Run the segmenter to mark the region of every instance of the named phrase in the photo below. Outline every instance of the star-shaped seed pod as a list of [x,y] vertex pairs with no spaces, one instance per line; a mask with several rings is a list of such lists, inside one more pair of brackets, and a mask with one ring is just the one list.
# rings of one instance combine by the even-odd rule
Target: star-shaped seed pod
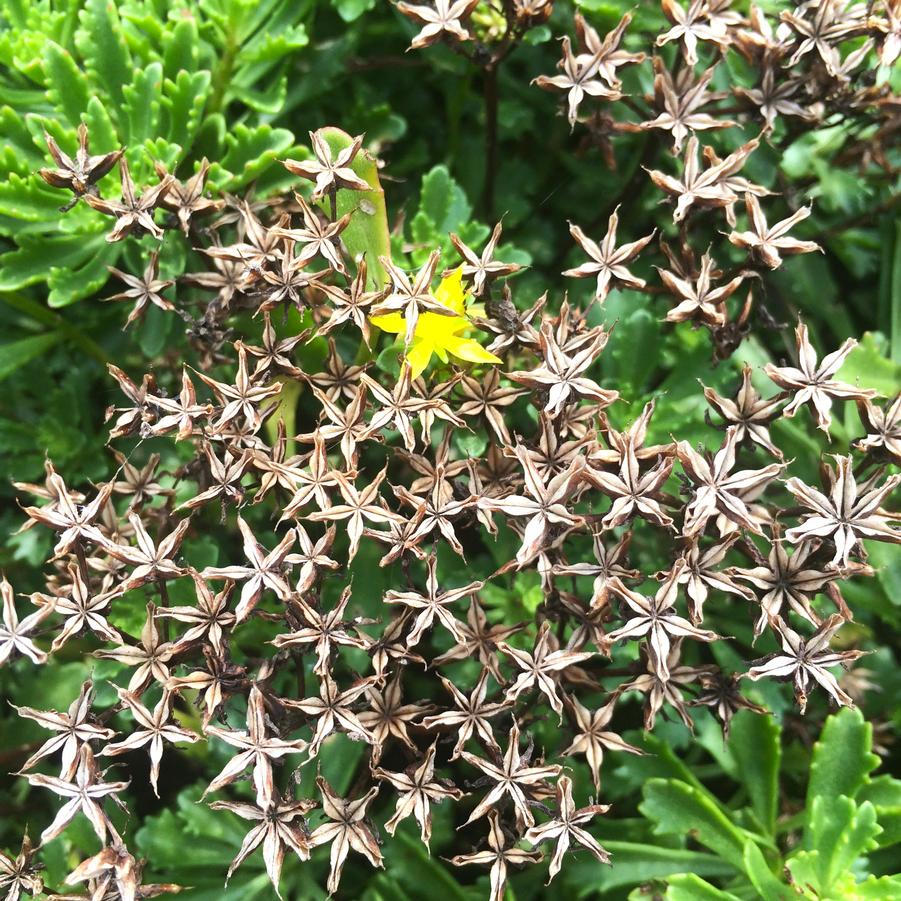
[[570,39],[565,35],[562,39],[563,56],[557,66],[563,73],[555,76],[540,75],[532,83],[546,90],[561,90],[567,92],[567,118],[572,130],[578,120],[579,108],[586,96],[608,101],[614,101],[622,98],[622,94],[599,78],[600,70],[594,54],[575,54],[572,49]]
[[[201,161],[196,172],[184,182],[171,177],[169,189],[160,199],[160,206],[167,211],[175,213],[180,227],[185,235],[189,235],[194,218],[210,216],[223,208],[226,202],[222,199],[212,199],[204,196],[204,189],[210,166],[209,162],[205,156]],[[162,180],[170,176],[162,162],[156,162],[155,167],[158,175]]]
[[523,837],[534,847],[546,841],[554,842],[555,846],[549,869],[549,883],[559,873],[564,855],[573,841],[585,848],[601,863],[610,863],[610,854],[582,827],[595,817],[609,811],[609,805],[592,804],[577,810],[572,795],[572,781],[569,776],[560,775],[555,788],[556,806],[556,815],[549,821],[539,825],[532,826]]
[[537,863],[543,859],[540,852],[524,850],[518,847],[518,837],[510,835],[502,826],[499,814],[495,809],[488,813],[489,822],[488,849],[454,857],[450,861],[454,866],[481,865],[490,865],[490,892],[489,901],[502,901],[505,897],[509,865],[519,866]]
[[771,654],[755,662],[745,676],[753,681],[766,677],[792,681],[795,695],[801,714],[806,711],[809,690],[819,684],[826,692],[832,701],[839,706],[853,706],[853,700],[841,687],[831,670],[838,666],[846,667],[866,652],[857,650],[833,651],[829,646],[832,639],[847,621],[841,615],[835,614],[824,621],[811,636],[805,637],[794,630],[783,620],[777,616],[769,623],[782,645],[782,651]]
[[713,389],[702,385],[706,400],[726,422],[737,427],[736,436],[737,442],[750,441],[756,443],[781,460],[784,454],[773,443],[768,427],[771,422],[778,418],[782,410],[783,398],[778,396],[763,398],[752,385],[752,368],[746,364],[742,370],[742,381],[734,399],[721,396]]
[[433,0],[433,6],[419,5],[406,2],[399,2],[395,5],[399,12],[421,25],[421,30],[414,36],[408,49],[420,49],[431,45],[444,38],[460,41],[467,41],[472,37],[463,24],[478,4],[479,0]]
[[431,804],[448,798],[459,800],[464,793],[446,780],[436,779],[434,773],[434,761],[436,750],[436,743],[432,743],[418,763],[411,764],[404,773],[391,772],[378,767],[373,770],[373,776],[391,784],[399,793],[394,814],[386,823],[385,827],[389,834],[394,835],[398,825],[404,819],[413,815],[420,827],[422,842],[428,847],[431,836],[432,821],[431,814]]
[[558,715],[562,723],[563,702],[558,693],[558,684],[559,674],[566,669],[593,657],[593,652],[576,652],[565,649],[560,649],[551,631],[550,623],[546,620],[540,628],[531,653],[511,646],[505,642],[499,643],[499,649],[510,658],[521,671],[505,693],[505,697],[508,702],[515,702],[523,692],[533,687],[546,696],[552,708]]
[[901,463],[901,393],[899,393],[883,407],[876,406],[869,398],[862,398],[857,400],[858,411],[867,433],[865,437],[854,444],[856,448],[868,453],[882,453],[896,463]]
[[615,695],[598,709],[592,710],[583,705],[577,698],[572,697],[567,700],[567,707],[571,712],[577,728],[574,740],[563,753],[564,756],[575,754],[584,754],[591,771],[595,789],[600,792],[600,770],[604,757],[605,750],[622,751],[638,755],[645,754],[642,750],[630,744],[608,728],[619,696]]
[[320,199],[331,191],[341,188],[357,191],[367,191],[372,188],[367,182],[356,174],[350,165],[362,147],[363,135],[356,136],[349,145],[334,156],[322,129],[309,133],[314,156],[314,160],[284,160],[284,166],[289,172],[315,182],[313,200]]
[[[506,700],[496,701],[487,701],[489,670],[484,668],[476,684],[469,695],[464,694],[453,682],[441,676],[439,678],[454,702],[456,709],[449,709],[435,715],[424,718],[421,725],[428,729],[439,729],[452,728],[456,730],[457,740],[451,755],[452,760],[459,758],[469,740],[476,736],[499,755],[501,750],[496,741],[490,720],[502,713],[511,709],[511,705]],[[495,679],[500,683],[500,679],[496,675]]]
[[609,294],[611,286],[620,285],[629,288],[643,288],[647,282],[631,273],[625,264],[636,258],[642,249],[647,246],[654,237],[654,232],[635,241],[617,246],[618,212],[620,207],[618,204],[608,219],[608,229],[600,244],[589,239],[579,227],[570,223],[569,227],[571,235],[590,258],[590,261],[563,272],[564,277],[596,277],[595,298],[602,303]]
[[792,397],[782,412],[786,417],[793,417],[803,405],[810,404],[815,414],[819,428],[828,434],[831,423],[832,399],[848,399],[861,400],[876,397],[876,391],[856,387],[833,378],[858,342],[854,339],[848,338],[838,350],[826,355],[818,362],[817,353],[810,341],[807,325],[799,322],[796,331],[798,366],[787,366],[779,367],[769,363],[765,367],[765,372],[773,382],[792,393]]
[[828,538],[834,546],[833,565],[848,569],[851,552],[862,548],[861,539],[865,538],[896,544],[901,543],[901,530],[890,525],[900,517],[882,509],[881,504],[901,482],[901,474],[891,475],[879,486],[874,477],[859,485],[853,471],[852,456],[837,456],[835,470],[824,467],[828,483],[828,495],[806,484],[796,476],[786,481],[786,487],[808,512],[800,524],[786,532],[786,539],[795,544],[814,538]]
[[254,803],[217,801],[210,804],[213,810],[225,810],[258,825],[253,826],[244,839],[238,854],[231,863],[226,878],[226,883],[235,870],[261,845],[267,874],[278,897],[282,898],[279,887],[281,871],[286,853],[290,850],[302,861],[308,860],[312,846],[304,816],[316,807],[316,802],[308,799],[296,800],[285,798],[274,792],[272,796],[263,803]]
[[252,772],[257,804],[265,808],[276,796],[272,761],[293,754],[302,753],[307,747],[307,742],[301,739],[286,740],[270,734],[267,721],[264,694],[258,686],[254,685],[249,693],[246,716],[247,730],[227,729],[215,726],[205,726],[205,734],[214,736],[239,751],[210,783],[206,789],[203,796],[235,782],[249,766],[253,767]]
[[92,741],[108,740],[115,735],[114,730],[101,726],[91,713],[91,707],[94,699],[93,682],[87,679],[81,686],[79,693],[69,706],[65,714],[54,710],[37,710],[30,707],[13,706],[19,716],[35,721],[44,728],[58,733],[47,740],[25,761],[21,768],[23,772],[33,768],[39,761],[61,751],[60,778],[70,780],[74,774],[79,762],[80,748]]
[[612,582],[611,589],[623,601],[633,614],[624,625],[607,636],[608,643],[613,644],[624,639],[645,638],[650,664],[664,682],[668,679],[670,652],[673,643],[683,638],[706,642],[719,640],[720,636],[709,630],[700,629],[678,614],[675,607],[682,573],[686,565],[681,557],[666,574],[652,598],[628,588],[617,579]]
[[532,751],[531,746],[524,755],[520,753],[520,729],[514,722],[509,734],[508,747],[502,758],[495,754],[496,761],[488,760],[465,751],[459,754],[464,760],[481,771],[494,785],[473,810],[465,824],[471,823],[493,810],[504,797],[509,797],[514,806],[517,822],[521,826],[532,826],[534,821],[529,802],[535,792],[545,786],[548,780],[559,776],[562,768],[557,765],[529,765]]
[[137,195],[135,185],[131,177],[126,158],[122,157],[119,161],[121,186],[121,201],[106,200],[98,195],[88,193],[84,195],[86,202],[97,211],[116,218],[116,223],[106,237],[107,242],[113,243],[122,240],[133,232],[140,234],[148,233],[158,240],[163,240],[164,232],[154,221],[153,214],[156,208],[161,205],[162,198],[170,190],[173,180],[172,176],[167,175],[161,179],[157,185],[147,189],[141,195]]
[[51,824],[41,833],[41,843],[46,844],[59,835],[80,811],[90,822],[97,837],[103,842],[112,826],[103,806],[104,799],[119,794],[128,787],[129,782],[102,782],[103,775],[98,768],[90,745],[85,743],[80,748],[74,772],[58,778],[41,774],[31,774],[26,777],[31,785],[46,788],[66,800]]
[[171,714],[171,693],[165,691],[151,712],[134,693],[121,687],[118,691],[120,702],[128,709],[139,728],[134,730],[123,740],[106,745],[100,754],[107,756],[114,756],[133,751],[148,745],[151,764],[150,783],[155,795],[159,798],[158,781],[165,740],[171,743],[182,742],[194,743],[202,737],[169,721]]
[[327,885],[330,894],[336,893],[339,887],[344,864],[351,848],[364,856],[373,866],[379,868],[383,867],[382,856],[377,839],[366,821],[367,808],[379,791],[379,785],[375,786],[359,799],[351,800],[339,797],[324,778],[320,776],[316,780],[322,797],[323,811],[329,819],[316,828],[310,836],[310,844],[315,847],[324,844],[331,844],[330,869]]
[[778,269],[783,261],[782,256],[821,251],[822,249],[816,242],[799,240],[788,236],[788,230],[811,215],[811,207],[802,207],[788,217],[769,227],[756,196],[752,193],[745,193],[746,207],[752,230],[742,232],[734,231],[728,236],[731,243],[745,249],[771,269]]
[[42,605],[35,611],[20,619],[16,607],[13,587],[3,576],[0,580],[0,599],[2,599],[2,620],[0,620],[0,666],[4,665],[14,654],[26,656],[35,664],[41,664],[47,661],[47,654],[36,645],[34,639],[30,636],[37,626],[53,612],[54,604]]
[[673,25],[670,29],[657,37],[655,44],[659,47],[674,41],[680,41],[685,62],[689,66],[693,67],[698,63],[697,47],[699,41],[716,43],[722,51],[729,45],[730,39],[726,29],[710,17],[708,0],[689,0],[687,7],[683,7],[674,0],[661,0],[663,12]]
[[697,81],[693,81],[692,69],[687,68],[675,79],[659,56],[653,59],[655,74],[654,82],[655,102],[658,109],[663,109],[654,119],[640,123],[643,129],[661,129],[671,132],[673,140],[673,153],[678,155],[687,136],[699,130],[720,129],[731,127],[737,124],[730,120],[717,118],[707,113],[699,112],[700,108],[716,98],[707,89],[714,76],[714,67],[710,68],[701,74]]
[[[472,293],[477,297],[482,295],[486,287],[497,278],[515,273],[522,268],[519,264],[502,262],[493,259],[502,230],[502,222],[495,225],[489,240],[479,255],[469,247],[454,232],[449,235],[450,240],[459,253],[463,260],[462,273],[465,278],[471,279]],[[446,270],[442,275],[446,277],[455,270]]]
[[238,526],[243,538],[243,548],[248,565],[233,565],[222,567],[206,567],[201,574],[203,578],[244,581],[239,602],[235,610],[236,621],[240,623],[252,613],[265,590],[271,590],[283,601],[291,595],[291,588],[285,576],[285,559],[295,540],[295,533],[290,528],[273,550],[267,551],[258,541],[246,521],[239,515]]
[[78,148],[74,159],[60,149],[55,139],[46,132],[44,136],[50,153],[58,169],[41,168],[38,173],[44,181],[56,188],[65,188],[74,192],[76,202],[82,195],[98,193],[97,182],[111,170],[124,154],[122,149],[98,155],[91,155],[89,148],[89,136],[87,127],[83,121],[77,128]]
[[0,850],[0,892],[6,892],[5,898],[9,901],[18,901],[21,895],[26,892],[33,896],[37,896],[43,892],[45,886],[39,872],[44,866],[35,860],[38,849],[32,842],[26,832],[22,839],[21,848],[15,859]]

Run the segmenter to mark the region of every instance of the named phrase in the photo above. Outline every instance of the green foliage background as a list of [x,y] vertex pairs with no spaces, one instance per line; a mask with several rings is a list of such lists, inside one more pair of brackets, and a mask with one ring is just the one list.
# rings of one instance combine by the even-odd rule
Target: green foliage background
[[[529,86],[532,77],[553,71],[560,50],[554,37],[571,31],[573,3],[564,1],[500,69],[499,162],[492,210],[485,195],[484,107],[479,74],[446,47],[405,54],[414,27],[383,0],[125,0],[0,0],[0,533],[0,565],[19,591],[36,590],[50,537],[39,528],[16,534],[22,521],[10,480],[40,481],[45,454],[69,480],[102,480],[112,468],[102,416],[118,393],[105,371],[106,360],[143,373],[146,360],[177,362],[189,354],[179,320],[152,311],[131,333],[121,332],[122,310],[99,300],[111,293],[107,265],[139,272],[154,241],[133,239],[108,245],[105,219],[82,203],[62,216],[60,196],[35,174],[47,161],[44,130],[72,151],[78,122],[87,121],[95,154],[124,146],[136,183],[152,181],[154,160],[185,177],[206,156],[213,189],[268,194],[294,182],[278,160],[304,156],[308,131],[330,123],[358,135],[381,159],[393,240],[418,263],[453,230],[477,246],[502,214],[506,244],[499,255],[531,267],[514,283],[520,307],[546,289],[583,298],[589,286],[565,284],[558,273],[577,259],[565,222],[602,223],[620,200],[622,233],[636,235],[653,217],[657,196],[640,168],[666,168],[670,149],[654,133],[622,136],[612,172],[596,151],[581,152],[552,96]],[[597,833],[617,861],[611,870],[587,859],[572,860],[549,891],[539,870],[513,877],[515,897],[623,898],[653,878],[686,873],[670,882],[670,901],[789,897],[778,876],[784,864],[820,898],[901,898],[901,887],[880,877],[901,871],[901,784],[886,775],[898,766],[896,749],[901,572],[898,548],[879,545],[870,550],[879,577],[847,586],[874,689],[863,706],[887,752],[881,775],[872,773],[871,726],[849,711],[832,719],[815,747],[813,729],[790,714],[777,690],[765,695],[779,722],[740,716],[726,745],[712,719],[700,712],[696,742],[680,724],[661,724],[651,738],[627,730],[652,756],[611,760],[604,773],[604,801],[615,805]],[[803,238],[819,240],[826,252],[795,258],[774,277],[766,302],[775,319],[786,324],[802,313],[819,347],[831,350],[849,335],[865,336],[841,376],[891,395],[901,387],[901,229],[896,186],[872,184],[834,163],[853,136],[840,124],[796,136],[779,130],[753,157],[748,176],[775,189],[787,183],[816,201]],[[650,438],[716,441],[696,380],[723,390],[733,387],[742,361],[758,364],[785,355],[791,330],[758,328],[733,359],[714,369],[707,336],[686,327],[660,329],[661,309],[645,296],[614,291],[602,314],[618,326],[602,375],[632,401],[610,411],[626,423],[649,397],[664,395]],[[252,857],[223,892],[221,879],[244,834],[240,821],[197,804],[205,774],[225,761],[216,744],[186,750],[177,773],[164,774],[160,799],[134,792],[134,812],[142,821],[135,844],[158,876],[190,886],[189,899],[272,897],[260,858]],[[485,897],[488,877],[461,870],[456,881],[404,827],[382,873],[348,864],[349,897],[400,900],[441,892],[450,900]],[[112,663],[90,666],[70,649],[40,671],[19,664],[0,672],[0,694],[34,706],[64,707],[90,670],[98,681],[115,674]],[[814,481],[821,446],[810,420],[776,422],[780,443]],[[285,863],[285,897],[321,898],[327,864],[319,855],[311,864]],[[492,588],[486,597],[496,614],[514,621],[529,615],[535,585],[524,575],[508,591]],[[0,847],[18,840],[26,786],[1,777]],[[48,877],[59,879],[94,839],[76,826],[48,848]],[[323,768],[337,791],[347,790],[360,748],[342,737]],[[0,710],[0,770],[35,733]],[[632,6],[624,0],[582,0],[577,4],[603,34]],[[162,250],[162,277],[196,266],[188,242],[171,230]],[[654,33],[665,21],[655,4],[640,4],[629,34]],[[860,431],[855,412],[835,424],[832,451],[843,454]],[[724,153],[754,134],[734,128],[709,138]],[[438,807],[433,845],[437,856],[449,842],[452,825]],[[650,68],[629,72],[626,92],[650,92]],[[783,860],[776,840],[794,828],[802,842]],[[28,797],[36,832],[47,816],[42,798]],[[213,543],[194,551],[216,562]],[[100,187],[115,192],[115,172]],[[777,808],[797,813],[777,822]]]

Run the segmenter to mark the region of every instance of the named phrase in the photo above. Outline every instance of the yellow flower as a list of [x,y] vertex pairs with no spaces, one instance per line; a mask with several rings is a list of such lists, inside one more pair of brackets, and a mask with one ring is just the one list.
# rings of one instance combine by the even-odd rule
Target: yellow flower
[[[466,293],[462,283],[462,266],[446,277],[432,293],[433,297],[444,306],[454,311],[455,315],[443,315],[424,311],[419,316],[407,356],[412,372],[412,377],[416,378],[424,371],[434,354],[443,362],[448,362],[448,354],[469,362],[498,363],[503,362],[479,344],[475,339],[462,337],[461,333],[472,326],[465,309]],[[400,313],[391,313],[387,315],[372,317],[371,322],[381,330],[399,335],[405,332],[406,324]]]

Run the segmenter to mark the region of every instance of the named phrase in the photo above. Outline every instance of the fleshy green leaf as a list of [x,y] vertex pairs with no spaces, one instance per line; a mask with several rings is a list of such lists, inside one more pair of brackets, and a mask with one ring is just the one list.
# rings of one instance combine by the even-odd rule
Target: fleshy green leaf
[[825,895],[843,872],[851,869],[855,860],[876,845],[876,837],[880,831],[875,808],[868,801],[858,806],[848,796],[828,797],[820,795],[814,798],[808,814],[808,826],[809,834],[805,836],[805,845],[817,853],[816,871],[820,889]]
[[36,174],[24,178],[12,172],[8,179],[0,185],[0,214],[16,219],[31,222],[41,222],[59,219],[59,208],[69,195],[48,186]]
[[96,86],[111,97],[118,108],[123,102],[123,87],[131,81],[134,68],[121,26],[116,5],[110,0],[86,0],[79,17],[80,27],[76,37],[76,42],[83,57],[88,61]]
[[53,308],[60,308],[92,295],[100,289],[109,279],[108,266],[115,263],[121,251],[120,246],[98,241],[96,252],[81,267],[67,267],[51,266],[46,280],[50,289],[47,299],[48,305]]
[[772,716],[765,716],[746,711],[741,711],[733,718],[730,736],[729,747],[736,760],[741,781],[750,796],[751,804],[759,822],[770,836],[774,833],[778,804],[778,779],[781,756],[780,731]]
[[619,887],[636,885],[654,879],[667,878],[674,874],[690,872],[700,876],[728,878],[735,875],[735,868],[715,855],[653,844],[622,842],[604,840],[603,845],[612,855],[614,865],[608,866],[586,856],[576,855],[567,862],[566,869],[567,876],[571,876],[573,884],[585,887],[583,895],[594,896],[597,891],[610,891]]
[[780,881],[770,868],[759,847],[752,841],[748,840],[745,844],[743,856],[745,873],[763,901],[794,901],[794,892]]
[[181,73],[194,74],[197,67],[199,38],[196,17],[187,9],[176,11],[177,21],[166,29],[162,38],[163,50],[163,66],[165,78],[176,81]]
[[351,23],[370,10],[375,6],[375,0],[335,0],[334,5],[343,21],[347,23]]
[[[339,217],[352,211],[351,219],[341,238],[352,257],[357,260],[365,254],[371,287],[382,286],[387,278],[379,262],[379,256],[390,257],[390,240],[384,194],[379,179],[376,160],[361,148],[350,166],[356,174],[373,187],[370,191],[353,191],[342,189],[337,192],[337,213]],[[342,130],[332,127],[321,130],[334,155],[352,144],[352,137]]]
[[688,873],[678,875],[669,879],[669,886],[665,897],[667,901],[741,901],[738,897],[730,893],[720,890],[695,874]]
[[859,344],[851,351],[835,378],[866,388],[872,388],[886,396],[892,396],[901,390],[901,363],[893,362],[888,356],[888,342],[882,334],[867,332],[862,337]]
[[284,153],[293,143],[293,135],[285,129],[271,127],[265,124],[252,128],[239,124],[225,134],[225,142],[228,149],[224,157],[211,167],[210,182],[225,190],[234,190],[250,182],[273,163],[280,154]]
[[132,83],[123,87],[122,127],[126,138],[126,142],[133,145],[158,136],[157,131],[157,123],[160,106],[159,96],[162,86],[162,65],[155,61],[142,70],[136,72]]
[[643,795],[644,799],[639,807],[643,815],[656,822],[654,833],[659,835],[670,834],[685,836],[691,835],[702,844],[709,848],[738,869],[743,869],[745,837],[739,829],[734,826],[709,794],[677,780],[652,779],[645,784]]
[[33,359],[43,354],[59,342],[63,335],[61,331],[52,331],[11,342],[0,344],[0,380],[4,379]]
[[68,51],[50,40],[44,49],[43,62],[50,97],[66,117],[70,125],[76,126],[80,123],[90,98],[90,91],[86,77]]
[[864,783],[869,773],[879,765],[879,758],[872,753],[872,725],[864,721],[860,710],[845,708],[827,719],[819,740],[814,747],[807,796],[807,804],[810,809],[818,796],[833,798],[842,795],[853,798]]
[[174,81],[167,78],[163,84],[163,93],[161,99],[163,131],[173,143],[180,145],[185,153],[189,150],[199,129],[211,84],[210,71],[202,70],[191,73],[180,71]]
[[47,273],[48,260],[52,260],[58,267],[77,268],[101,249],[105,243],[102,235],[86,236],[82,234],[71,235],[20,236],[18,249],[0,256],[0,290],[14,290],[44,279]]

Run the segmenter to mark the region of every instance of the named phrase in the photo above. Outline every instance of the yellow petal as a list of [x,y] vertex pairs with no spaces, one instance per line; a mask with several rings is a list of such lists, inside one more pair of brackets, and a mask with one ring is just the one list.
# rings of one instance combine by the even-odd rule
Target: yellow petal
[[385,315],[371,317],[370,322],[383,331],[391,333],[400,333],[405,331],[405,319],[398,313],[390,313]]
[[438,287],[433,292],[434,298],[457,313],[462,316],[465,312],[465,302],[467,295],[462,283],[462,266],[454,270],[442,280]]
[[445,347],[454,355],[469,362],[480,362],[498,364],[504,362],[485,348],[474,339],[468,338],[448,338],[444,343]]
[[424,341],[413,344],[407,354],[406,358],[411,367],[411,377],[414,379],[418,378],[426,368],[432,356],[432,348],[431,343]]

